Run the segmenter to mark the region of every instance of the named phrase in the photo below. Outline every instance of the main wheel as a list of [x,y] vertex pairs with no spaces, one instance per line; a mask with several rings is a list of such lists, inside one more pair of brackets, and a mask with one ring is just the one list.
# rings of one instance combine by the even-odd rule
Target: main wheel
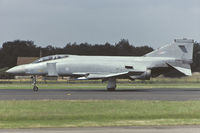
[[115,91],[116,87],[116,79],[112,78],[108,80],[107,89],[109,91]]
[[38,91],[38,87],[36,86],[34,86],[33,89],[34,92],[37,92]]
[[117,89],[115,88],[107,88],[107,91],[115,91]]

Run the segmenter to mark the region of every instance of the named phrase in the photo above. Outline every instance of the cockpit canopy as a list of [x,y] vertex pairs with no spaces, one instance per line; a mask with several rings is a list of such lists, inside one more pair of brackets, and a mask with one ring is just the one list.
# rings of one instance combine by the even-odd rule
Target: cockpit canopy
[[68,57],[68,55],[49,55],[51,56],[46,56],[38,59],[31,63],[38,63],[47,61],[59,59]]

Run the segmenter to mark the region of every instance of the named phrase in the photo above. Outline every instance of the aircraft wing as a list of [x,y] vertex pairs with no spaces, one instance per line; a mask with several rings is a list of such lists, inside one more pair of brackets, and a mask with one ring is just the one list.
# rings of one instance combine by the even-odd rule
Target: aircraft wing
[[116,73],[88,73],[84,75],[86,76],[82,76],[76,79],[82,80],[89,79],[101,79],[116,78],[124,77],[128,76],[126,77],[133,75],[138,75],[144,73],[142,72],[134,72],[126,71],[128,72]]

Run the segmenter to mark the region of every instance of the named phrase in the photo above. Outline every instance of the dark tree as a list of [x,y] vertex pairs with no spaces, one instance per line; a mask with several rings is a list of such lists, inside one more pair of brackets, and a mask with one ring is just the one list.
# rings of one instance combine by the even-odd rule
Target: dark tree
[[18,40],[11,42],[7,42],[3,44],[1,49],[0,52],[0,68],[5,67],[11,67],[16,65],[17,57],[38,57],[39,52],[39,48],[38,48],[35,46],[33,41],[23,41]]
[[196,71],[200,72],[200,43],[195,42],[194,46],[193,57],[193,62],[191,66],[192,66],[192,71]]

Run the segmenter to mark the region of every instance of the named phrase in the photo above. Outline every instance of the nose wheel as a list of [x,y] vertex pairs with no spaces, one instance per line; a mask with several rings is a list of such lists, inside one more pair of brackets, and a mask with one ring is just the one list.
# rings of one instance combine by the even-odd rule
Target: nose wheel
[[37,92],[39,88],[36,86],[36,76],[34,76],[36,75],[32,76],[33,86],[33,91],[36,92]]
[[37,92],[38,91],[38,87],[36,86],[34,86],[33,89],[34,92]]

